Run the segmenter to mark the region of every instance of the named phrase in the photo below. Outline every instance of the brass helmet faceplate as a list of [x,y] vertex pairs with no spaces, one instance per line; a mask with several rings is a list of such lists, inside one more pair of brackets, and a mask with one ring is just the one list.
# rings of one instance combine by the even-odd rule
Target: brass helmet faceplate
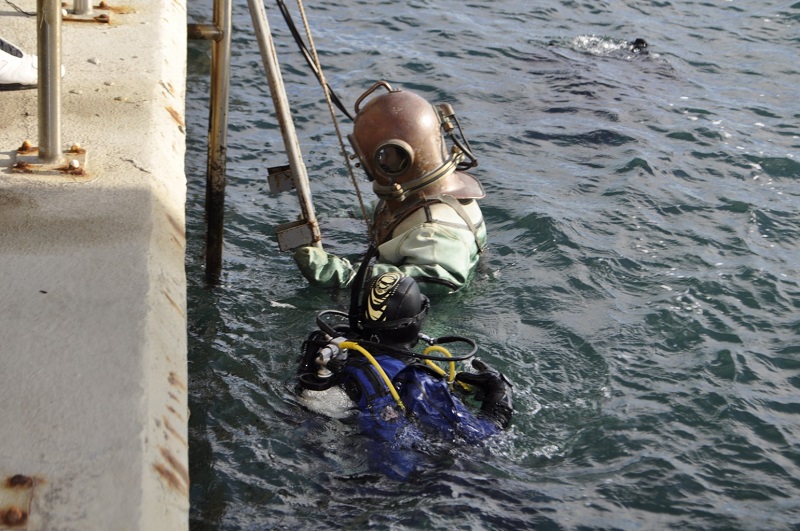
[[[412,194],[423,193],[427,196],[446,194],[463,199],[484,197],[484,192],[479,182],[467,174],[455,170],[465,155],[455,145],[448,154],[442,130],[442,118],[437,108],[420,96],[412,92],[392,89],[386,82],[377,82],[358,99],[355,106],[356,114],[353,131],[349,138],[368,176],[372,180],[375,194],[384,199],[401,201]],[[363,107],[359,108],[362,101],[380,86],[385,87],[389,92],[371,98]]]

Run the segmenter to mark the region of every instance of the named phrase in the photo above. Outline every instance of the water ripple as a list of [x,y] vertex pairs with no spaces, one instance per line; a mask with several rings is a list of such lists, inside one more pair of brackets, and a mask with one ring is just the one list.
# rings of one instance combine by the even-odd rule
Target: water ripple
[[[329,81],[349,105],[375,80],[384,79],[438,102],[452,102],[481,164],[475,171],[488,192],[483,207],[491,240],[469,289],[435,302],[427,325],[434,336],[452,332],[477,339],[481,356],[515,382],[515,417],[511,429],[483,447],[421,448],[426,467],[414,481],[402,484],[367,474],[366,442],[347,420],[322,419],[305,410],[291,392],[298,350],[319,309],[347,307],[347,292],[311,289],[297,272],[289,254],[277,252],[273,227],[297,216],[294,198],[270,195],[264,181],[266,168],[286,163],[246,5],[234,5],[235,47],[229,135],[224,274],[220,287],[203,286],[205,136],[207,132],[210,54],[204,43],[190,43],[187,109],[187,278],[189,283],[191,519],[196,529],[465,528],[595,528],[792,529],[800,518],[800,449],[798,445],[800,324],[798,142],[797,6],[771,0],[746,9],[737,3],[653,2],[614,5],[561,0],[533,6],[513,0],[468,4],[419,0],[404,4],[324,1],[306,7]],[[353,257],[364,251],[364,227],[320,90],[276,17],[273,30],[327,249]],[[189,6],[196,21],[209,21],[210,0]],[[648,41],[647,53],[633,52],[628,43],[637,37]]]

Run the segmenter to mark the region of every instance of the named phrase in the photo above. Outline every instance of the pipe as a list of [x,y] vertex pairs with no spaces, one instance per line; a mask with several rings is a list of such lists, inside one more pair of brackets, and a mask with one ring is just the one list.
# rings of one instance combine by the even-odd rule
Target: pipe
[[210,40],[217,41],[222,38],[222,33],[217,26],[208,24],[187,24],[187,38],[191,40]]
[[37,0],[37,42],[38,64],[38,102],[39,160],[43,163],[55,163],[62,157],[61,148],[61,35],[62,10],[60,0]]
[[222,260],[226,171],[228,108],[230,85],[231,32],[232,24],[232,0],[214,0],[214,25],[221,32],[221,38],[212,41],[212,61],[210,107],[206,200],[207,235],[206,250],[206,280],[210,283],[217,283],[221,275]]
[[90,15],[93,13],[93,9],[91,0],[74,0],[73,5],[73,14],[78,15]]
[[291,114],[269,25],[262,0],[248,0],[251,15],[262,58],[288,158],[289,164],[303,217],[312,229],[313,245],[321,248],[319,229],[314,211],[306,168],[303,161]]

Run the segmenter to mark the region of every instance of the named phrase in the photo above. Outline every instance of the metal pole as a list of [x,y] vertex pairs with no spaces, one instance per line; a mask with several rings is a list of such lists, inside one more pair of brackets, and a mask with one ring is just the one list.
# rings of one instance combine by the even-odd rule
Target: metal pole
[[210,40],[215,41],[222,38],[222,34],[218,27],[217,27],[212,24],[187,24],[187,38],[193,40]]
[[38,94],[39,160],[44,163],[55,163],[63,156],[61,152],[61,118],[60,114],[61,94],[61,24],[62,10],[60,0],[37,0]]
[[289,163],[301,209],[304,218],[313,229],[314,245],[321,247],[319,230],[313,207],[307,173],[302,157],[293,123],[280,69],[265,10],[262,0],[248,0],[255,31],[274,104],[287,153]]
[[211,283],[216,283],[220,278],[222,267],[222,261],[226,167],[228,112],[230,81],[231,34],[232,18],[232,0],[214,0],[214,24],[221,33],[218,39],[212,42],[212,61],[210,107],[206,202],[207,232],[206,280]]
[[90,15],[93,13],[93,9],[91,0],[74,0],[73,5],[73,13],[77,15]]

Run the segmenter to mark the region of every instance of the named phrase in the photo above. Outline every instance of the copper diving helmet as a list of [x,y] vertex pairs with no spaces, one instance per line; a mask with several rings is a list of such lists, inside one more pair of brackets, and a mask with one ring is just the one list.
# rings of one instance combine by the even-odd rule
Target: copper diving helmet
[[[382,199],[400,201],[413,194],[435,197],[447,194],[459,199],[480,199],[485,195],[481,184],[473,177],[461,171],[478,165],[449,104],[434,106],[414,92],[393,89],[385,80],[376,83],[359,97],[355,104],[354,129],[349,139],[368,177],[373,183],[373,191]],[[361,103],[379,87],[385,88],[387,93],[373,97],[361,108]],[[448,152],[444,136],[446,132],[454,144]],[[460,137],[453,133],[457,126]]]

